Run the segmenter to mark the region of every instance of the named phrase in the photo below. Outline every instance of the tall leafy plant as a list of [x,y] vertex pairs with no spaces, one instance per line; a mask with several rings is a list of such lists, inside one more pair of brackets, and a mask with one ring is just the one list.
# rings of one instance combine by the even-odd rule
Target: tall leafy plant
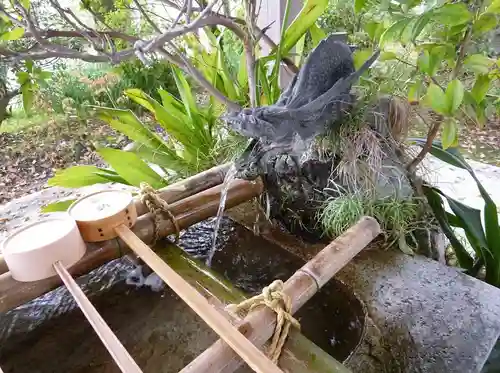
[[[466,170],[474,180],[485,203],[483,211],[468,206],[452,198],[436,188],[428,185],[424,185],[424,193],[443,231],[448,238],[455,252],[460,266],[465,269],[472,275],[477,275],[478,271],[484,266],[486,275],[485,280],[492,285],[500,287],[500,230],[498,218],[498,208],[475,174],[471,167],[460,154],[457,148],[449,148],[445,150],[439,143],[433,143],[430,152],[439,159],[455,167]],[[464,230],[467,239],[474,252],[474,257],[469,253],[457,237],[453,228],[460,228]],[[442,202],[447,201],[452,213],[446,211]],[[415,139],[417,144],[424,146],[425,141],[421,139]]]
[[[158,124],[167,135],[163,138],[137,117],[132,111],[113,108],[95,108],[99,118],[134,142],[132,149],[128,151],[106,148],[98,148],[97,152],[114,170],[108,170],[92,166],[78,166],[58,171],[48,184],[69,187],[76,187],[113,181],[136,186],[142,181],[146,181],[156,188],[164,187],[171,178],[185,177],[212,166],[217,158],[213,153],[221,138],[216,130],[217,116],[212,115],[210,109],[197,105],[195,97],[182,73],[175,66],[172,71],[181,100],[165,90],[159,90],[161,103],[137,88],[124,91],[129,98],[146,109],[153,116]],[[157,165],[165,172],[161,175],[151,167],[151,163]]]

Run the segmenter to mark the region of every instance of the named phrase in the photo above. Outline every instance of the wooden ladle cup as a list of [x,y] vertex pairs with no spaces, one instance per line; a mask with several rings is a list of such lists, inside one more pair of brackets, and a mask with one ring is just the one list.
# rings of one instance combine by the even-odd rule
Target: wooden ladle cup
[[119,237],[182,299],[251,367],[255,371],[261,373],[284,373],[235,328],[228,320],[213,307],[206,298],[199,293],[167,264],[130,230],[138,219],[132,195],[124,191],[107,190],[94,193],[75,201],[68,211],[71,216],[76,220],[82,236],[85,241],[92,242],[97,242]]
[[86,251],[86,246],[81,236],[76,222],[67,214],[55,214],[46,219],[27,225],[16,231],[2,243],[2,250],[6,263],[13,278],[18,281],[25,282],[38,281],[58,275],[61,279],[73,297],[83,313],[123,373],[142,373],[141,370],[83,292],[67,270],[82,258]]

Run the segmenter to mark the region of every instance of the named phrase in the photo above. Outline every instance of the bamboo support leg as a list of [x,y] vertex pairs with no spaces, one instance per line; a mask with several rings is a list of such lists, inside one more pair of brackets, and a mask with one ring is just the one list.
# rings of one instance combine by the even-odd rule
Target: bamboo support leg
[[120,225],[114,229],[121,239],[125,241],[132,250],[154,271],[166,282],[168,286],[182,298],[234,351],[255,371],[259,373],[284,373],[275,365],[258,349],[247,339],[222,315],[199,293],[192,287],[145,244],[125,225]]
[[99,313],[88,299],[75,281],[59,261],[53,264],[55,270],[73,297],[83,313],[120,369],[125,373],[142,373],[141,369],[127,351]]
[[[326,283],[344,266],[380,233],[380,227],[376,220],[370,217],[364,217],[357,223],[327,246],[286,281],[284,291],[292,300],[292,313],[296,312],[303,305]],[[242,363],[241,359],[222,340],[218,340],[181,371],[181,373],[202,373],[206,372],[217,373],[227,373],[234,372]],[[248,315],[239,327],[241,332],[258,347],[262,347],[272,335],[276,322],[276,314],[267,307],[260,307]]]

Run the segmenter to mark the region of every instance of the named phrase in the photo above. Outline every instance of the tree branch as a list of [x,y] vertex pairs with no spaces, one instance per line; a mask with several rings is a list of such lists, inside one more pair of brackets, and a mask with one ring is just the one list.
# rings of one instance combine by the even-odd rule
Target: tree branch
[[[431,125],[427,135],[426,142],[419,153],[406,167],[408,173],[413,174],[416,172],[417,167],[424,159],[427,154],[431,150],[433,142],[437,135],[441,124],[441,120],[437,120]],[[421,118],[424,123],[428,125],[427,123],[421,114],[417,112],[417,115]]]
[[156,33],[161,34],[161,31],[159,27],[153,21],[146,12],[138,0],[133,0],[134,3],[137,7],[139,11],[147,22],[151,25],[153,29]]

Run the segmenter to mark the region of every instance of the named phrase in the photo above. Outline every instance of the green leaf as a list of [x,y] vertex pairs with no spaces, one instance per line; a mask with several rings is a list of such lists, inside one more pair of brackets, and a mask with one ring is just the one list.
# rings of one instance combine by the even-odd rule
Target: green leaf
[[67,211],[71,204],[77,200],[75,199],[71,199],[69,200],[65,200],[52,203],[49,204],[42,207],[41,210],[42,213],[63,212]]
[[433,20],[437,23],[445,25],[450,26],[460,25],[468,22],[472,19],[472,15],[467,8],[466,4],[462,3],[454,3],[452,4],[447,4],[435,10],[433,16]]
[[404,31],[406,27],[412,20],[412,18],[404,18],[398,21],[397,21],[384,31],[380,37],[379,43],[381,47],[387,42],[395,40],[398,40]]
[[367,0],[355,0],[354,8],[355,12],[356,13],[360,13],[363,9],[365,6],[367,2]]
[[34,95],[32,84],[29,82],[25,82],[21,87],[22,97],[23,103],[23,107],[26,113],[30,113],[32,106]]
[[420,35],[425,27],[429,22],[431,20],[432,14],[432,10],[430,11],[425,13],[419,16],[417,20],[414,24],[412,29],[412,33],[411,37],[412,41],[415,41]]
[[462,84],[457,78],[449,83],[446,89],[446,99],[449,113],[452,114],[459,108],[463,100],[464,94],[464,88]]
[[489,6],[486,10],[486,13],[500,14],[500,0],[494,0]]
[[487,74],[483,74],[477,76],[473,87],[471,91],[471,94],[477,104],[483,101],[489,89],[491,80],[489,76]]
[[482,74],[487,74],[490,68],[494,62],[493,60],[481,54],[475,54],[467,57],[464,61],[464,67],[474,72]]
[[419,102],[423,86],[422,82],[423,81],[419,80],[410,85],[409,87],[408,96],[408,101],[411,102]]
[[166,181],[137,156],[136,154],[116,149],[108,148],[99,148],[97,151],[102,158],[124,179],[133,186],[139,187],[141,182],[146,182],[156,189],[159,189],[166,186]]
[[9,41],[14,41],[19,39],[23,37],[25,32],[25,30],[24,29],[20,27],[16,27],[11,30],[4,33],[0,35],[0,40]]
[[30,6],[30,0],[21,0],[21,3],[23,7],[27,10],[29,10]]
[[246,65],[246,54],[242,53],[240,58],[237,79],[239,86],[243,88],[248,86],[248,73]]
[[458,126],[456,120],[453,118],[448,118],[443,124],[443,130],[441,136],[443,149],[446,149],[450,147],[456,142],[458,135]]
[[[430,150],[431,154],[442,161],[458,168],[464,169],[470,172],[473,172],[469,165],[462,156],[457,148],[451,148],[445,149],[437,143],[433,143]],[[420,139],[412,139],[416,144],[420,146],[424,146],[426,142],[426,139]]]
[[478,36],[487,32],[491,30],[497,26],[497,18],[495,15],[488,13],[483,13],[473,25],[473,34],[477,36]]
[[380,61],[384,61],[397,59],[397,54],[393,52],[387,51],[383,52],[382,52],[379,59]]
[[[324,30],[319,27],[315,22],[310,28],[309,31],[311,36],[312,42],[311,48],[315,48],[321,41],[321,40],[325,39],[327,35],[326,34]],[[306,34],[305,36],[304,34],[304,40],[305,38]]]
[[23,85],[31,79],[31,77],[29,73],[24,71],[20,71],[16,73],[18,83],[22,86]]
[[[81,165],[83,166],[75,166],[62,170],[58,170],[53,177],[48,180],[48,185],[53,186],[60,186],[70,188],[76,188],[91,185],[102,183],[108,183],[110,180],[100,175],[100,173],[105,171],[117,174],[112,171],[107,170],[93,166]],[[128,184],[125,180],[121,180],[123,184]]]
[[446,96],[442,89],[433,83],[428,87],[424,101],[426,105],[432,108],[436,112],[440,114],[447,115],[449,114],[448,110],[448,106]]
[[373,50],[369,49],[364,49],[360,50],[356,50],[353,55],[355,69],[359,69],[373,54]]
[[311,27],[324,12],[328,5],[328,0],[306,0],[301,10],[297,16],[286,29],[279,46],[281,55],[284,56],[291,50],[298,41]]
[[[436,188],[424,185],[423,190],[429,204],[443,232],[451,243],[457,257],[458,262],[462,268],[471,269],[473,265],[473,261],[472,257],[456,236],[452,228],[448,217],[452,214],[447,214],[445,210],[440,196]],[[457,217],[452,215],[455,219]]]
[[375,22],[376,21],[371,21],[366,23],[362,26],[367,33],[371,40],[379,40],[379,39],[381,35],[384,31],[384,27],[383,23]]

